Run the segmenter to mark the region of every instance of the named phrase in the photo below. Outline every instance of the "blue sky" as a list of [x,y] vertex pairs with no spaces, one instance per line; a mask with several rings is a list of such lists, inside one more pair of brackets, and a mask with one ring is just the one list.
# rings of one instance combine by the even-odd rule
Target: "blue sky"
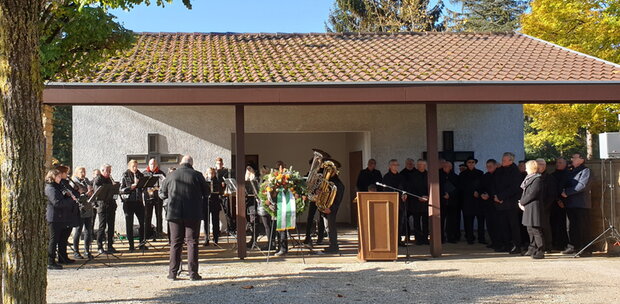
[[325,24],[330,10],[333,6],[334,0],[227,0],[223,1],[209,0],[192,0],[193,9],[189,10],[182,5],[182,1],[177,0],[163,8],[155,6],[139,6],[128,12],[120,10],[111,10],[127,28],[137,32],[268,32],[285,32],[290,33],[325,32]]

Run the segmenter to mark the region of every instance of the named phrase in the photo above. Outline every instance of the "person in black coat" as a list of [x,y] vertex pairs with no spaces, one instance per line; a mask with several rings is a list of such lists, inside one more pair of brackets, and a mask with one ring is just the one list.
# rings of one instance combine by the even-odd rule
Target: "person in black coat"
[[[161,181],[166,175],[159,167],[156,159],[152,158],[143,174],[146,176],[154,176],[160,178],[153,188],[148,188],[144,192],[145,217],[144,221],[146,230],[145,232],[147,237],[152,237],[154,242],[157,238],[164,238],[163,227],[163,203],[158,194],[158,188],[160,187]],[[156,228],[153,232],[152,225],[153,212],[155,213],[156,221]]]
[[132,159],[128,163],[128,169],[122,174],[120,190],[123,205],[123,209],[125,217],[126,229],[126,233],[129,245],[129,252],[133,252],[135,250],[134,243],[134,229],[133,231],[134,216],[138,218],[139,228],[139,248],[143,250],[147,249],[144,243],[145,232],[144,227],[144,219],[145,211],[142,199],[142,190],[136,187],[139,180],[145,176],[138,170],[138,165],[137,161]]
[[49,236],[48,247],[48,269],[62,269],[62,266],[56,263],[56,253],[58,249],[64,246],[65,251],[68,243],[68,238],[62,238],[63,231],[67,229],[71,220],[73,209],[78,208],[75,198],[71,192],[66,190],[61,184],[62,180],[62,176],[59,170],[53,169],[48,172],[46,176],[45,194],[47,198],[46,215],[46,220],[48,223]]
[[536,161],[532,160],[525,163],[527,175],[521,185],[523,190],[521,198],[519,201],[518,206],[524,211],[522,220],[522,224],[527,227],[528,234],[530,239],[529,246],[526,255],[530,255],[533,259],[540,259],[544,258],[544,232],[543,228],[544,216],[544,200],[545,196],[543,180],[538,172],[538,166]]
[[376,159],[370,159],[367,164],[367,168],[360,171],[357,179],[356,186],[358,192],[367,192],[370,185],[376,185],[376,182],[382,182],[382,176],[380,171],[376,169]]
[[495,180],[496,192],[493,198],[496,207],[500,233],[500,241],[503,246],[503,250],[513,254],[520,254],[522,241],[521,236],[520,210],[517,205],[522,191],[520,186],[523,179],[522,175],[514,161],[515,157],[512,152],[505,152],[502,157],[502,165],[495,172]]
[[[399,189],[404,190],[405,180],[404,176],[399,172],[399,162],[395,159],[391,159],[389,162],[389,166],[388,171],[383,177],[383,182],[385,185],[393,187]],[[404,242],[400,238],[407,234],[407,208],[404,200],[401,197],[399,200],[399,219],[398,226],[399,234],[399,246],[404,246]],[[388,188],[380,189],[380,191],[393,192],[394,190]]]
[[554,178],[556,182],[555,197],[554,203],[551,205],[550,212],[550,222],[551,230],[552,248],[547,248],[547,250],[552,250],[550,249],[561,251],[566,249],[568,244],[567,219],[566,210],[560,196],[567,179],[568,167],[567,161],[563,158],[556,158],[555,171],[551,174]]
[[467,169],[459,174],[459,191],[461,199],[464,222],[464,227],[466,239],[468,244],[474,244],[475,239],[473,229],[475,217],[477,220],[478,241],[481,243],[486,243],[485,236],[485,223],[484,214],[481,209],[478,189],[480,185],[480,181],[484,173],[475,167],[478,161],[472,157],[469,157],[466,162]]
[[74,207],[67,215],[67,224],[66,228],[62,230],[60,237],[64,245],[58,247],[58,259],[60,264],[68,264],[76,262],[69,258],[67,252],[67,244],[73,228],[79,226],[81,222],[78,200],[80,194],[76,186],[70,181],[69,176],[70,167],[60,165],[55,168],[60,172],[62,178],[60,183],[61,187],[65,193],[70,193],[75,202]]
[[442,243],[446,242],[446,239],[450,240],[450,236],[454,235],[453,229],[460,229],[460,227],[454,228],[450,220],[452,216],[451,214],[451,210],[456,209],[455,207],[458,203],[457,193],[458,177],[453,171],[453,163],[442,159],[441,164],[442,167],[439,172],[440,188],[441,199],[440,204],[441,226]]
[[181,257],[184,237],[187,247],[188,270],[191,280],[198,280],[202,279],[198,272],[198,242],[201,218],[203,214],[202,209],[204,201],[209,199],[210,191],[209,187],[202,173],[193,169],[193,160],[191,156],[187,155],[182,158],[179,168],[169,175],[167,179],[163,181],[162,186],[159,192],[160,197],[164,202],[170,227],[170,261],[168,279],[176,280],[181,261]]
[[209,185],[210,194],[208,200],[203,208],[203,220],[205,221],[204,230],[206,236],[205,239],[204,246],[209,246],[209,222],[211,222],[213,238],[215,244],[219,244],[220,226],[219,215],[221,211],[221,201],[219,193],[222,191],[222,185],[218,181],[216,168],[209,168],[206,180]]
[[554,176],[546,172],[547,165],[545,160],[541,158],[536,159],[537,164],[538,172],[542,181],[543,185],[542,219],[542,228],[545,235],[544,239],[545,243],[545,250],[548,251],[552,249],[552,239],[551,232],[550,215],[552,206],[556,203],[557,199],[557,182]]
[[[117,205],[115,198],[109,200],[100,200],[96,201],[97,216],[99,220],[97,235],[98,252],[101,253],[107,252],[108,253],[119,253],[113,246],[115,223],[115,217]],[[119,185],[113,181],[111,175],[112,169],[110,165],[106,164],[101,167],[101,174],[97,176],[93,179],[93,187],[96,194],[99,188],[106,184]],[[107,249],[105,252],[102,245],[107,238]]]
[[422,245],[429,244],[428,236],[429,232],[428,194],[428,182],[427,161],[419,159],[416,164],[416,170],[414,174],[412,174],[411,179],[406,185],[405,190],[415,195],[419,196],[419,198],[413,197],[407,197],[407,215],[409,219],[409,223],[413,230],[415,237],[416,245]]
[[[570,242],[568,248],[561,253],[568,254],[573,254],[580,251],[588,243],[590,223],[589,212],[591,208],[591,199],[590,184],[591,170],[584,165],[585,159],[581,153],[574,153],[571,159],[573,167],[569,171],[561,196],[566,209],[569,222],[569,236]],[[591,256],[591,249],[587,248],[580,256]]]
[[497,169],[497,161],[493,159],[489,159],[486,163],[487,172],[481,177],[480,184],[478,191],[480,197],[481,207],[484,213],[487,229],[491,242],[487,247],[499,251],[503,248],[503,244],[500,246],[500,239],[498,236],[499,232],[498,225],[496,207],[493,199],[496,192],[495,179],[495,172]]
[[323,250],[324,253],[333,254],[339,253],[339,248],[337,236],[336,219],[338,211],[344,195],[345,189],[343,182],[339,179],[338,175],[334,175],[330,177],[330,181],[333,182],[336,187],[336,195],[333,204],[326,210],[321,210],[321,215],[324,220],[326,229],[328,233],[329,241],[329,246]]

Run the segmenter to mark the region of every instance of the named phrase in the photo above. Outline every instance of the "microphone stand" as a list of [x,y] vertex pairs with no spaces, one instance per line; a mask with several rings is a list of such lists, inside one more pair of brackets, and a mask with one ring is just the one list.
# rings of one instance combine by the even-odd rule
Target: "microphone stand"
[[[409,218],[407,214],[406,213],[406,204],[405,207],[405,211],[404,209],[406,221],[404,222],[406,233],[405,238],[406,258],[405,262],[406,264],[410,262],[409,243],[409,233],[410,235],[409,226]],[[387,188],[395,191],[401,193],[401,197],[403,195],[411,196],[414,197],[418,199],[422,199],[429,200],[427,199],[422,197],[401,189],[394,187],[378,182],[375,183],[375,184],[384,188]]]

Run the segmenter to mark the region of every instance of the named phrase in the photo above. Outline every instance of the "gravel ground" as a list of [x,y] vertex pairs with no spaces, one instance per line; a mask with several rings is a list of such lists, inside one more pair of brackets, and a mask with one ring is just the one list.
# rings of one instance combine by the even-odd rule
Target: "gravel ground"
[[406,261],[404,254],[398,262],[358,262],[355,257],[356,245],[352,235],[344,244],[342,256],[305,256],[305,265],[296,249],[286,258],[273,258],[267,264],[264,256],[256,252],[243,261],[234,258],[233,244],[221,245],[225,248],[201,248],[200,274],[204,277],[202,281],[189,281],[186,274],[182,274],[179,281],[167,281],[167,248],[150,250],[145,253],[123,254],[120,259],[111,261],[113,267],[106,267],[97,261],[78,271],[72,266],[67,269],[48,272],[48,303],[307,303],[572,303],[620,303],[620,259],[597,255],[591,258],[573,258],[554,253],[543,260],[491,253],[481,245],[446,245],[444,257],[437,259],[428,257],[428,246],[410,246],[412,258]]

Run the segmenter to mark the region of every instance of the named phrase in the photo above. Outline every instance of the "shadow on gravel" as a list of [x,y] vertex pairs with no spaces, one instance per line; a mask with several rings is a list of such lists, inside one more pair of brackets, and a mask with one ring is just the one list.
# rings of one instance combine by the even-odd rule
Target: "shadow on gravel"
[[[508,302],[530,302],[543,299],[548,288],[559,283],[549,281],[489,280],[458,274],[456,269],[425,271],[417,271],[413,269],[405,269],[394,271],[388,271],[378,268],[356,271],[343,271],[338,267],[308,267],[299,273],[283,275],[266,275],[234,277],[210,277],[200,282],[193,282],[182,280],[172,283],[179,286],[163,291],[164,295],[151,298],[129,298],[121,300],[112,300],[105,302],[69,302],[63,304],[109,303],[482,303],[491,303],[506,302],[505,297],[510,296]],[[585,287],[573,286],[575,291]]]

